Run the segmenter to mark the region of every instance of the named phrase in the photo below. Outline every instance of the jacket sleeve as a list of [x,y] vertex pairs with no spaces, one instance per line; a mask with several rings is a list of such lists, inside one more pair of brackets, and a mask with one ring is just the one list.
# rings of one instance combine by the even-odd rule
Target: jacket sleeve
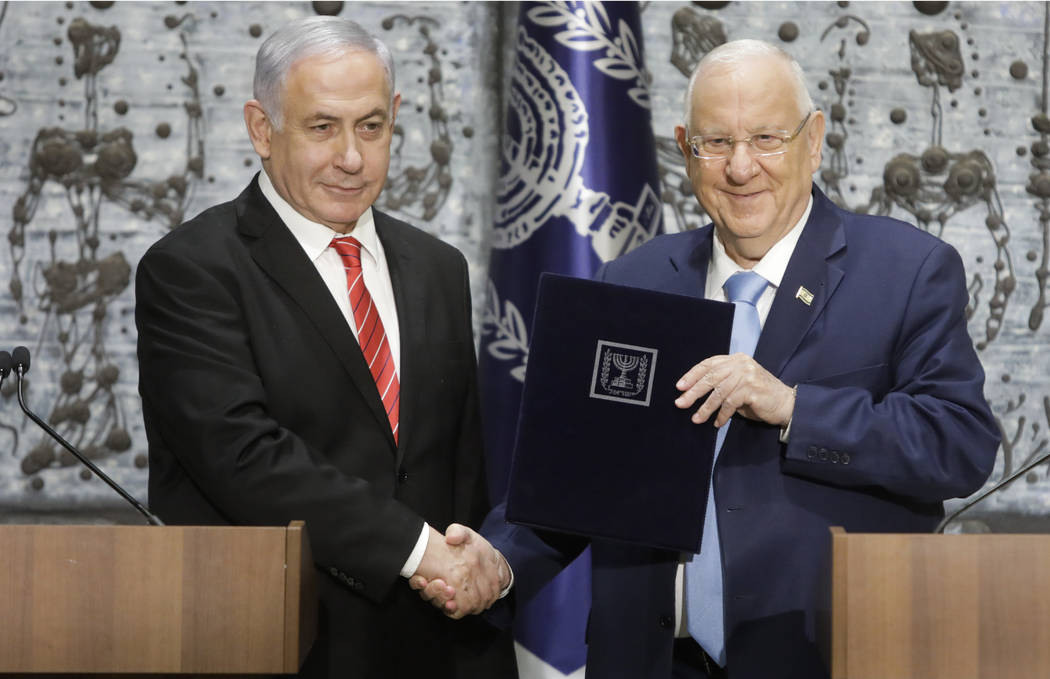
[[488,617],[492,623],[502,627],[509,626],[514,606],[522,605],[530,600],[576,558],[590,544],[587,538],[545,531],[536,531],[527,527],[510,523],[506,519],[506,501],[493,508],[479,531],[504,555],[513,572],[514,582],[511,595],[492,611]]
[[[964,497],[979,489],[992,471],[1000,438],[997,424],[983,395],[984,374],[967,331],[965,308],[968,296],[962,262],[953,248],[941,242],[931,250],[916,271],[899,329],[887,328],[886,332],[898,332],[888,364],[798,384],[789,439],[782,462],[784,472],[841,486],[874,486],[916,500],[938,502],[955,496]],[[884,395],[865,387],[866,372],[889,374],[891,386]]]

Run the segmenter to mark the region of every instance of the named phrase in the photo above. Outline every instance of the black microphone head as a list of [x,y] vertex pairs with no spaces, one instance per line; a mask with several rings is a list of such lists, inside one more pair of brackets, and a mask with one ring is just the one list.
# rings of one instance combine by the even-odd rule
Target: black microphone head
[[7,351],[0,351],[0,379],[6,378],[9,374],[13,365],[12,355]]
[[12,355],[13,366],[16,370],[21,369],[21,373],[24,374],[29,371],[30,363],[30,357],[29,350],[24,346],[18,346],[13,350]]

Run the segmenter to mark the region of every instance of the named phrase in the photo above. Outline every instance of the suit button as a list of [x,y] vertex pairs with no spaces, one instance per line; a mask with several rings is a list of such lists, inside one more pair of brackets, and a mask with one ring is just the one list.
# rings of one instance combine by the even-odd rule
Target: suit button
[[841,458],[842,464],[846,465],[850,464],[851,459],[849,454],[844,452],[843,454],[842,452]]
[[840,461],[840,455],[839,451],[831,450],[831,462],[837,465]]
[[408,475],[407,471],[401,469],[398,474],[398,482],[402,484],[406,483],[408,479]]
[[660,627],[664,629],[670,629],[673,625],[673,617],[664,615],[666,616],[660,616],[658,622]]
[[815,446],[809,446],[807,452],[807,458],[811,460],[815,458],[817,454],[817,450]]
[[823,447],[818,450],[818,456],[819,460],[823,462],[827,461],[828,453],[827,449]]

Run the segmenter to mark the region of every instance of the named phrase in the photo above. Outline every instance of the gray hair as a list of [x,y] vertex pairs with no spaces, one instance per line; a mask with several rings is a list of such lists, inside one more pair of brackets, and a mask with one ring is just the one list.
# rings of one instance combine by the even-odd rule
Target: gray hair
[[752,39],[741,39],[724,43],[708,52],[697,64],[690,78],[685,97],[684,108],[684,126],[689,126],[695,84],[699,79],[717,66],[734,65],[753,57],[777,57],[788,63],[793,76],[800,116],[814,110],[814,105],[805,80],[805,75],[797,61],[782,49],[768,42]]
[[393,106],[395,74],[392,56],[386,45],[355,22],[348,19],[330,16],[313,16],[294,21],[279,28],[261,45],[257,53],[253,86],[253,96],[257,100],[276,129],[280,130],[283,124],[282,98],[285,79],[293,64],[306,57],[350,51],[363,51],[375,55],[382,64],[390,94],[390,105]]

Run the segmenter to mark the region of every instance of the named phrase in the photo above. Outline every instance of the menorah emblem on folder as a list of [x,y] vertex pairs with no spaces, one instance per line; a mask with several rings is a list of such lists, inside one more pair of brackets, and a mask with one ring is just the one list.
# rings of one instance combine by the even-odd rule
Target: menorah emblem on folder
[[645,406],[649,405],[657,355],[656,349],[602,340],[598,340],[593,374],[590,392],[591,397]]
[[635,384],[627,377],[627,373],[634,370],[639,365],[641,358],[636,355],[629,355],[621,353],[611,353],[612,364],[620,371],[620,375],[611,381],[611,386],[622,389],[631,390]]

